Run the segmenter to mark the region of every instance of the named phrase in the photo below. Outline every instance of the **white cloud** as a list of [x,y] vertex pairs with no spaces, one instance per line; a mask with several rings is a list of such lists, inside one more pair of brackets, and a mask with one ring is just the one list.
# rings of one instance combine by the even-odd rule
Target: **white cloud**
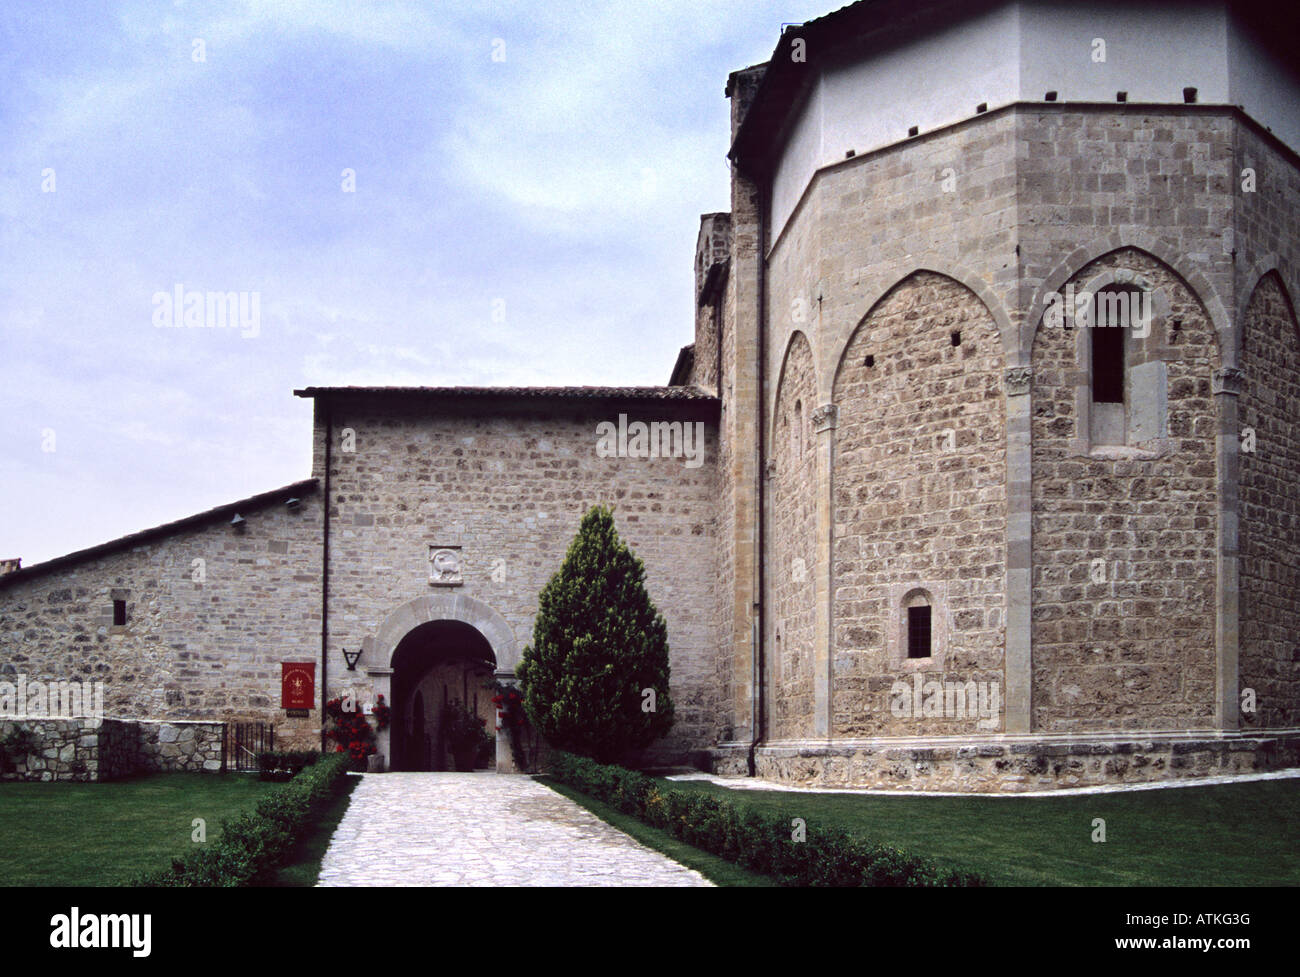
[[[513,385],[663,383],[680,345],[692,339],[692,260],[697,214],[727,208],[725,73],[769,52],[792,0],[745,3],[374,3],[243,0],[224,4],[131,2],[87,13],[52,5],[46,18],[0,19],[0,58],[13,82],[0,90],[0,141],[8,160],[0,184],[0,394],[0,555],[42,559],[304,477],[309,472],[311,406],[290,393],[307,384]],[[150,326],[151,296],[177,282],[196,289],[259,290],[263,326],[257,340]],[[59,452],[43,456],[38,435],[47,426],[58,430]],[[341,193],[339,170],[358,168],[358,192]],[[40,193],[40,171],[57,168],[57,193]],[[205,40],[207,63],[189,60],[194,37]],[[506,41],[506,62],[491,61],[491,41]],[[491,319],[494,299],[506,302],[505,321]]]

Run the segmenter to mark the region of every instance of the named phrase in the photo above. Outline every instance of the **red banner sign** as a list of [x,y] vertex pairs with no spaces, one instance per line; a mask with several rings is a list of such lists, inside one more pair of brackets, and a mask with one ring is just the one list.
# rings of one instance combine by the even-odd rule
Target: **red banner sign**
[[315,663],[282,662],[282,709],[311,709],[315,704],[314,684],[315,670]]

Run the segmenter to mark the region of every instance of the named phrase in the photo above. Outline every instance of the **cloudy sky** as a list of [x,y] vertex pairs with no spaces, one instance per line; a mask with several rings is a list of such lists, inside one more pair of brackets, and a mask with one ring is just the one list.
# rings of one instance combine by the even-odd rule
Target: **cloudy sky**
[[[291,392],[310,384],[663,384],[680,346],[692,340],[692,254],[700,213],[728,209],[726,74],[769,57],[783,23],[809,20],[838,6],[825,0],[545,2],[161,2],[4,4],[0,20],[0,555],[33,563],[309,476],[311,407]],[[257,298],[257,328],[189,328],[159,295],[236,291]]]

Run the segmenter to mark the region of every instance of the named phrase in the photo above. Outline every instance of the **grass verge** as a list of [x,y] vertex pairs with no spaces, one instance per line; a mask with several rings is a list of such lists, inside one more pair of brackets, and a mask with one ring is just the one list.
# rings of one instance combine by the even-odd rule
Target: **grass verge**
[[948,864],[916,851],[905,851],[871,836],[855,835],[827,822],[809,823],[801,818],[732,803],[727,797],[696,790],[680,790],[664,779],[657,779],[633,770],[556,750],[548,756],[547,775],[690,845],[791,886],[850,886],[961,887],[986,885],[983,877],[959,865]]
[[779,884],[772,878],[749,870],[683,842],[666,833],[587,795],[573,789],[549,777],[539,776],[537,780],[558,793],[574,801],[602,820],[648,847],[699,873],[718,886],[763,887],[774,887]]
[[286,858],[267,885],[273,887],[310,887],[315,885],[318,879],[322,860],[332,837],[348,808],[351,794],[360,783],[361,777],[348,776],[334,797],[323,799],[315,805],[311,817],[312,828],[293,846]]

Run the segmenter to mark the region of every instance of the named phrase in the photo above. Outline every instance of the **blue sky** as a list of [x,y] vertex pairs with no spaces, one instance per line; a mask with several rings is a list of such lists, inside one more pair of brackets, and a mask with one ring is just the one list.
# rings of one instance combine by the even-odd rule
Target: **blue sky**
[[[0,16],[0,553],[33,563],[309,476],[311,407],[291,391],[311,384],[663,384],[692,330],[692,259],[699,214],[728,209],[726,73],[768,58],[783,24],[819,17],[837,4],[804,0],[733,2],[338,3],[334,2],[6,4]],[[257,336],[234,329],[157,328],[154,296],[181,284],[186,291],[258,293]],[[355,192],[344,192],[344,170],[355,172]]]

